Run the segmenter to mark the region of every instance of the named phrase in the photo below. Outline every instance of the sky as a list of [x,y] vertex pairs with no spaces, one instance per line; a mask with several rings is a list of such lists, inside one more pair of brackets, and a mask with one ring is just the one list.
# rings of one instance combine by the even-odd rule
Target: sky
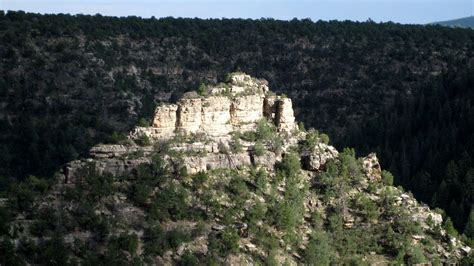
[[109,16],[138,16],[146,18],[153,16],[157,18],[170,16],[175,17],[224,18],[270,18],[286,20],[309,18],[315,21],[320,20],[344,20],[365,21],[369,18],[377,22],[382,22],[390,21],[407,24],[423,24],[431,22],[449,20],[473,15],[474,9],[474,0],[253,0],[169,0],[38,0],[0,0],[0,10],[20,10],[37,13],[94,14],[98,13]]

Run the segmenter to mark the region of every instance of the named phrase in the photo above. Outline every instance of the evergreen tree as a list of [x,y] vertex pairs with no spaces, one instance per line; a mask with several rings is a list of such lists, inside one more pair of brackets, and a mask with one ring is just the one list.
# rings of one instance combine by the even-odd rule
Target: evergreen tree
[[474,239],[474,210],[471,208],[470,214],[466,225],[464,230],[464,234],[468,237],[472,239]]

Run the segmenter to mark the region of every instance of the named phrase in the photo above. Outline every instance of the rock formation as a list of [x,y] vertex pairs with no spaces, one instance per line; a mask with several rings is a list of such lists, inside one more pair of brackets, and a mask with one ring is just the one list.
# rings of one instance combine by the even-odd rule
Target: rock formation
[[301,159],[302,165],[305,170],[312,171],[316,171],[320,170],[323,165],[329,160],[337,158],[338,154],[337,150],[333,147],[322,143],[318,143],[311,151],[307,151],[303,153]]
[[266,118],[277,126],[278,131],[290,133],[296,129],[294,114],[291,99],[280,96],[272,95],[269,91],[266,81],[256,79],[244,74],[232,74],[229,83],[208,88],[206,97],[191,93],[176,104],[164,104],[156,107],[155,116],[151,127],[137,127],[131,134],[132,139],[144,134],[151,139],[170,139],[178,133],[191,134],[204,133],[213,137],[227,137],[229,133],[237,130],[242,131],[252,130],[259,120]]
[[[274,126],[279,136],[285,138],[281,148],[284,149],[296,143],[297,139],[289,136],[297,129],[291,99],[275,95],[269,91],[266,81],[256,79],[242,73],[234,73],[229,76],[229,83],[207,88],[206,96],[200,96],[196,93],[188,93],[175,104],[162,104],[156,108],[153,121],[150,127],[137,127],[128,136],[132,140],[145,136],[153,143],[172,140],[178,137],[192,137],[200,136],[204,138],[203,142],[194,140],[190,143],[173,143],[170,148],[175,151],[188,153],[184,161],[189,173],[220,168],[234,168],[260,161],[269,168],[273,166],[278,155],[270,151],[261,156],[254,156],[251,151],[252,145],[243,143],[245,150],[238,154],[225,155],[217,146],[221,145],[227,149],[231,146],[231,133],[252,131],[256,130],[258,122],[263,121]],[[151,148],[135,146],[131,148],[120,145],[99,145],[91,149],[90,154],[95,161],[95,166],[100,174],[109,173],[113,175],[119,175],[128,174],[141,163],[143,159],[128,158],[130,154],[138,153],[149,154]],[[65,180],[72,183],[80,172],[76,169],[83,167],[88,164],[87,159],[70,162],[64,167]],[[337,156],[337,152],[334,148],[320,143],[318,149],[330,151],[328,155],[318,153],[319,159],[310,166],[312,170],[316,170],[328,160]],[[199,152],[199,155],[188,154],[193,152]],[[261,160],[262,156],[268,159]]]
[[374,181],[381,180],[381,173],[382,173],[380,164],[377,157],[375,153],[372,153],[367,156],[363,158],[363,170],[366,174],[369,179],[369,180]]
[[[60,209],[65,221],[80,221],[81,225],[71,223],[63,238],[66,244],[78,251],[77,243],[88,243],[106,253],[113,247],[106,244],[121,238],[121,243],[133,235],[138,243],[133,256],[144,258],[151,264],[170,265],[181,262],[192,253],[202,259],[217,254],[215,249],[229,239],[235,241],[229,254],[219,253],[219,264],[260,264],[259,258],[274,256],[278,264],[288,263],[293,265],[309,263],[307,251],[315,233],[336,234],[335,239],[352,236],[351,241],[361,241],[386,247],[388,251],[362,249],[363,262],[371,264],[389,264],[394,259],[393,251],[407,244],[407,249],[424,247],[429,259],[447,262],[458,260],[471,252],[469,247],[443,229],[443,216],[415,200],[411,194],[381,182],[381,166],[374,153],[358,160],[353,150],[347,149],[340,153],[328,143],[329,138],[313,129],[306,131],[296,127],[291,100],[270,92],[265,81],[238,73],[229,76],[229,83],[210,87],[203,91],[186,93],[176,104],[164,104],[157,106],[151,127],[136,127],[124,143],[94,146],[90,151],[90,158],[75,160],[65,165],[59,176],[60,182],[37,205],[37,213]],[[45,239],[31,237],[27,232],[37,232],[48,225],[40,224],[35,228],[31,218],[21,218],[14,220],[15,228],[21,228],[17,239],[32,239],[39,243]],[[273,248],[278,253],[272,254],[261,240],[260,233],[277,241]],[[188,235],[189,239],[172,247],[165,237]],[[285,236],[292,233],[301,236],[296,247]],[[107,235],[108,240],[96,241],[101,234]],[[127,249],[126,261],[131,262],[131,251]],[[196,220],[197,215],[206,222],[200,225]],[[373,239],[361,237],[366,231]],[[332,223],[340,228],[331,231]]]

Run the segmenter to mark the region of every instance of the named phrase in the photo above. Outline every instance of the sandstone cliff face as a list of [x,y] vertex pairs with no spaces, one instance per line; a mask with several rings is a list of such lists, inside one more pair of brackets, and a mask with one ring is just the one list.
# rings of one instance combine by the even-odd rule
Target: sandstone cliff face
[[[240,132],[255,131],[258,122],[264,119],[275,126],[278,133],[285,137],[280,149],[285,150],[299,141],[296,137],[288,137],[297,129],[291,99],[272,94],[269,90],[266,81],[256,79],[244,74],[232,74],[229,78],[229,84],[218,85],[207,90],[208,95],[202,97],[195,93],[188,93],[175,104],[164,104],[157,107],[153,121],[150,127],[137,127],[130,133],[129,138],[133,140],[145,135],[155,144],[160,141],[172,141],[181,136],[202,136],[204,140],[193,140],[189,143],[172,143],[170,149],[176,152],[186,154],[183,161],[189,174],[220,168],[236,168],[247,165],[258,164],[268,169],[272,168],[280,155],[273,152],[268,152],[263,155],[255,156],[252,143],[243,144],[241,152],[228,154],[221,149],[227,150],[232,146],[231,133]],[[93,148],[90,152],[92,159],[77,160],[69,163],[64,167],[65,181],[74,183],[82,175],[79,169],[91,164],[90,160],[94,160],[94,166],[96,171],[101,174],[111,174],[115,176],[130,174],[139,164],[149,162],[149,159],[134,158],[136,154],[149,155],[153,147],[126,147],[122,145],[100,145]],[[333,148],[325,144],[323,149],[329,152],[317,151],[319,155],[310,155],[312,160],[309,170],[316,171],[328,160],[337,157],[337,151]]]
[[291,99],[288,98],[278,99],[278,108],[276,114],[276,120],[277,128],[281,131],[286,132],[290,132],[294,130],[295,126],[295,122],[294,111],[293,111]]
[[294,114],[291,99],[270,95],[266,81],[258,80],[244,74],[235,74],[230,77],[230,84],[209,88],[209,97],[201,97],[195,94],[192,98],[181,99],[177,104],[165,104],[157,107],[154,120],[151,127],[138,127],[129,135],[132,139],[144,135],[152,139],[170,139],[178,132],[189,134],[204,133],[214,137],[224,137],[233,131],[246,131],[254,129],[257,121],[266,118],[277,126],[278,131],[289,133],[296,129]]
[[229,98],[221,96],[213,96],[202,100],[201,119],[201,125],[200,130],[212,136],[226,135],[230,133],[232,129],[232,127],[229,122],[231,119],[231,103]]
[[160,131],[155,134],[160,135],[169,135],[173,134],[177,124],[177,118],[176,116],[178,108],[178,105],[174,104],[170,104],[168,105],[161,105],[156,108],[155,114],[152,126],[155,129]]

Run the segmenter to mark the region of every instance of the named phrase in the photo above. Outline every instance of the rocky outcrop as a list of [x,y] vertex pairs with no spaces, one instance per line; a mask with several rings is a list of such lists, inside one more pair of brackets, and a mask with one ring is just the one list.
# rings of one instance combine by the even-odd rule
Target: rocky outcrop
[[63,182],[67,184],[75,184],[79,182],[86,176],[91,174],[91,171],[100,176],[107,174],[117,177],[127,175],[132,173],[136,170],[139,165],[149,163],[152,161],[146,157],[140,157],[138,158],[125,159],[117,158],[111,158],[93,159],[79,160],[73,161],[67,164],[63,168]]
[[229,169],[238,168],[242,166],[247,166],[251,165],[250,157],[248,153],[226,154],[219,153],[217,154],[209,154],[205,156],[191,156],[183,158],[188,174],[193,174],[202,171],[207,171],[215,169]]
[[115,176],[122,176],[132,173],[139,165],[150,162],[151,160],[149,156],[153,150],[152,146],[145,147],[135,146],[113,145],[97,145],[90,150],[90,158],[77,160],[72,161],[63,166],[62,172],[63,174],[63,182],[67,184],[74,184],[80,181],[85,176],[91,174],[92,171],[99,175],[109,174]]
[[294,113],[293,111],[291,99],[287,98],[283,98],[277,100],[278,106],[277,111],[275,115],[276,124],[279,131],[287,132],[291,132],[296,129]]
[[148,127],[137,127],[130,135],[131,140],[143,135],[153,139],[170,139],[178,132],[190,134],[204,133],[213,137],[225,136],[234,131],[246,131],[254,129],[257,122],[264,118],[274,123],[280,132],[292,132],[296,127],[294,114],[291,99],[278,96],[270,95],[266,81],[254,79],[244,74],[231,74],[229,84],[219,85],[208,90],[210,95],[202,97],[196,93],[187,95],[176,104],[164,104],[157,107],[152,125]]
[[[297,135],[291,134],[297,129],[291,99],[271,93],[265,80],[259,80],[241,73],[230,74],[228,84],[220,84],[205,90],[206,96],[201,96],[196,92],[188,92],[175,104],[162,104],[156,108],[153,120],[150,127],[136,127],[128,136],[133,140],[145,135],[156,144],[160,141],[172,143],[169,150],[183,154],[183,163],[189,174],[220,168],[238,168],[245,165],[258,165],[272,171],[277,160],[281,159],[281,151],[277,154],[268,150],[260,156],[256,156],[253,151],[254,142],[241,141],[241,150],[237,152],[229,152],[231,144],[231,133],[236,131],[240,132],[255,131],[259,121],[264,120],[273,124],[277,134],[285,139],[281,149],[283,151],[299,142]],[[74,183],[84,174],[81,168],[92,167],[98,174],[110,174],[117,176],[129,174],[142,163],[150,162],[150,155],[155,147],[151,146],[98,145],[90,150],[91,159],[78,160],[68,163],[64,168],[64,175],[67,183]],[[330,159],[337,157],[337,152],[333,147],[319,143],[313,152],[303,156],[305,166],[311,171],[316,171]],[[193,135],[192,139],[182,139]]]
[[319,143],[310,151],[303,152],[301,157],[301,161],[303,169],[310,171],[317,171],[321,169],[328,161],[337,157],[339,152],[332,146],[327,145],[323,143]]
[[177,116],[178,105],[174,104],[169,104],[167,105],[161,105],[156,108],[153,122],[152,127],[158,130],[155,134],[167,136],[171,136],[174,132],[176,128],[177,123],[177,119],[176,114]]
[[376,181],[381,180],[381,172],[382,172],[380,164],[377,157],[375,153],[370,153],[369,155],[363,158],[362,168],[368,179],[372,181]]

